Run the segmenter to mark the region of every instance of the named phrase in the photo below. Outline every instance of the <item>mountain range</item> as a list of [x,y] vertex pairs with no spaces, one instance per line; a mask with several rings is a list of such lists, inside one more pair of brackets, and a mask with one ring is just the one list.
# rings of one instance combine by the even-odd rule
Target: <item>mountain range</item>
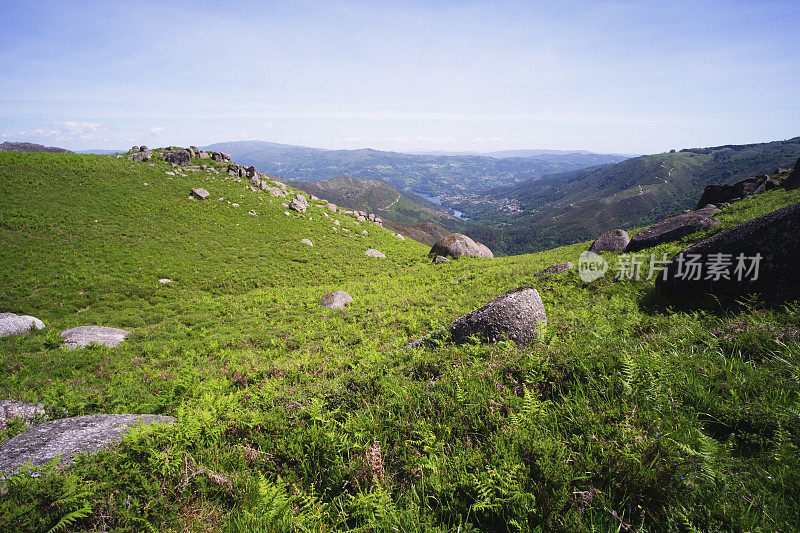
[[281,176],[294,181],[310,182],[325,180],[345,174],[355,177],[384,180],[400,190],[441,197],[444,201],[456,194],[471,193],[496,187],[523,183],[528,179],[605,164],[616,163],[625,160],[626,156],[576,152],[538,153],[524,157],[493,157],[485,155],[423,155],[365,149],[353,150],[329,150],[259,141],[237,141],[211,144],[206,149],[228,153],[238,162],[254,166],[260,171]]

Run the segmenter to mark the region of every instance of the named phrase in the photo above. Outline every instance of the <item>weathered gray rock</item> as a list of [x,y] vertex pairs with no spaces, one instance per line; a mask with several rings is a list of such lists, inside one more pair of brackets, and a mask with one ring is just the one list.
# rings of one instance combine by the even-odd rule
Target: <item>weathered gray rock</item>
[[711,217],[719,211],[713,204],[700,209],[673,216],[642,230],[633,237],[626,248],[626,252],[634,252],[660,244],[677,240],[694,233],[707,230],[717,226],[720,222]]
[[193,188],[191,191],[192,196],[193,196],[201,200],[203,200],[210,196],[210,193],[203,188]]
[[309,239],[305,238],[301,240],[301,243],[305,244],[309,246],[314,246],[312,241]]
[[208,152],[204,151],[200,151],[199,153],[198,151],[198,158],[201,159],[206,159],[210,158],[210,154]]
[[786,179],[784,182],[784,188],[787,190],[792,190],[800,188],[800,160],[799,158],[792,172]]
[[142,152],[144,152],[149,151],[148,147],[144,145],[143,145],[139,147],[139,151]]
[[13,313],[0,313],[0,337],[25,334],[29,333],[34,329],[42,329],[45,327],[43,322],[36,317],[25,315],[17,315]]
[[597,237],[588,250],[594,253],[598,253],[602,251],[608,251],[613,252],[625,250],[630,240],[628,233],[624,230],[620,229],[613,229],[604,233]]
[[436,255],[447,256],[454,258],[458,258],[464,256],[473,256],[487,258],[493,258],[493,253],[486,246],[476,242],[469,237],[465,235],[457,233],[453,233],[439,240],[430,250],[429,255],[435,257]]
[[84,347],[91,343],[102,345],[109,347],[115,347],[125,340],[126,336],[131,333],[125,330],[114,328],[98,326],[82,326],[63,331],[59,334],[64,340],[65,347],[74,348]]
[[135,146],[134,144],[130,150],[130,152],[139,152],[139,146]]
[[276,187],[269,187],[268,190],[271,196],[276,197],[286,197],[286,193],[281,189]]
[[329,293],[328,293],[322,297],[322,306],[332,309],[343,309],[354,300],[346,291],[334,291]]
[[434,259],[433,263],[447,263],[451,262],[451,259],[441,255],[437,255]]
[[567,271],[572,269],[575,265],[571,262],[565,262],[553,265],[552,265],[541,270],[533,276],[537,277],[543,276],[551,274],[559,274]]
[[380,258],[384,258],[386,257],[384,253],[376,249],[368,249],[365,253],[366,256],[371,257]]
[[504,339],[514,340],[519,346],[527,346],[535,341],[539,325],[547,322],[545,310],[540,296],[537,290],[530,287],[523,287],[504,293],[482,307],[463,316],[453,322],[450,329],[451,339],[456,343],[468,342],[471,336],[478,336],[490,342],[494,342]]
[[185,149],[176,150],[170,151],[164,153],[164,161],[172,163],[179,165],[188,165],[191,160],[191,152]]
[[[800,204],[794,204],[772,212],[715,235],[694,245],[677,255],[668,265],[664,274],[656,279],[656,288],[660,294],[669,297],[691,298],[706,295],[712,295],[722,300],[732,300],[751,294],[757,295],[761,300],[774,304],[800,299],[800,284],[796,281],[800,267]],[[729,279],[715,274],[708,265],[714,264],[724,266],[727,262],[727,268],[719,268],[725,271]],[[703,265],[699,276],[686,265],[690,261]],[[757,275],[753,280],[754,271],[750,271],[756,256],[760,256]],[[741,262],[743,269],[737,270]]]
[[306,198],[303,194],[297,194],[295,198],[290,202],[289,207],[291,209],[301,213],[305,213],[308,207],[308,202]]
[[90,415],[49,421],[25,431],[0,445],[0,472],[14,472],[29,460],[33,466],[40,466],[57,456],[61,456],[61,465],[65,466],[74,461],[74,455],[95,453],[108,446],[121,441],[128,428],[138,425],[163,424],[175,422],[173,417],[153,415],[113,414],[111,415]]

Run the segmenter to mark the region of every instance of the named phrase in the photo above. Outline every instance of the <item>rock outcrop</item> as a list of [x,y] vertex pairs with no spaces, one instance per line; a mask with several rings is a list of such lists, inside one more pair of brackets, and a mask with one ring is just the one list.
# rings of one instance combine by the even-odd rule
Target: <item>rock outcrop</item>
[[122,343],[130,332],[122,329],[98,326],[81,326],[60,332],[60,336],[64,339],[65,346],[69,348],[75,348],[84,347],[91,343],[105,346],[113,348]]
[[456,259],[463,256],[473,256],[487,258],[492,258],[493,254],[489,248],[482,244],[478,243],[465,235],[457,233],[453,233],[441,239],[434,244],[429,253],[431,257],[440,256],[451,257]]
[[786,179],[784,183],[784,188],[787,190],[794,190],[800,188],[800,160],[799,158],[792,172]]
[[628,233],[624,230],[620,229],[612,229],[597,237],[588,250],[595,253],[603,251],[617,252],[618,251],[624,251],[630,240]]
[[733,184],[713,184],[706,187],[697,206],[697,210],[709,204],[719,206],[723,203],[728,203],[760,193],[770,188],[773,188],[772,182],[769,177],[765,175],[750,177]]
[[129,427],[141,424],[160,424],[173,423],[176,419],[167,416],[124,414],[92,415],[53,420],[34,427],[23,432],[0,445],[0,472],[13,472],[30,460],[32,466],[41,466],[60,454],[62,467],[71,464],[76,454],[95,453],[103,448],[120,441]]
[[25,334],[29,333],[34,329],[43,329],[45,326],[43,322],[36,317],[25,315],[17,315],[13,313],[0,313],[0,337]]
[[192,155],[190,151],[186,149],[179,149],[181,150],[176,150],[164,152],[163,156],[165,161],[179,165],[188,165],[191,161]]
[[507,339],[515,341],[519,346],[526,346],[535,341],[539,325],[547,323],[546,313],[540,295],[536,289],[529,287],[522,287],[502,294],[487,304],[459,318],[453,322],[450,328],[451,339],[456,343],[468,342],[471,336],[476,336],[491,342]]
[[42,403],[35,403],[13,400],[0,400],[0,430],[4,430],[12,420],[19,419],[23,421],[28,428],[32,423],[39,419],[47,417],[50,413],[56,410]]
[[571,262],[565,262],[553,265],[552,265],[541,270],[533,276],[537,277],[543,276],[551,274],[559,274],[567,271],[573,269],[575,265]]
[[326,294],[322,297],[322,306],[332,309],[343,309],[354,300],[346,291],[333,291]]
[[[656,288],[663,296],[687,298],[708,295],[727,300],[754,294],[764,301],[775,304],[800,299],[800,285],[796,280],[800,267],[800,204],[795,204],[772,212],[720,233],[698,243],[675,256],[667,266],[664,274],[656,279]],[[699,268],[690,264],[700,264]]]
[[631,239],[626,248],[626,252],[634,252],[660,244],[674,241],[694,233],[710,229],[718,225],[719,221],[711,217],[720,210],[711,205],[697,210],[675,215],[642,230]]

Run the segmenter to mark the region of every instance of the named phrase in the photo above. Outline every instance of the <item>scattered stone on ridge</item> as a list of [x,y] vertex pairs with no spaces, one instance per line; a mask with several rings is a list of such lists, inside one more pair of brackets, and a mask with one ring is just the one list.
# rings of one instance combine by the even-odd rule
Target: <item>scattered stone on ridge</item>
[[185,149],[176,150],[170,151],[164,153],[164,160],[171,163],[178,165],[188,165],[191,160],[191,153]]
[[13,313],[0,313],[0,337],[25,334],[29,333],[34,329],[43,329],[45,326],[41,320],[35,317],[26,315],[17,315]]
[[629,242],[625,251],[634,252],[660,244],[677,240],[694,233],[710,229],[721,223],[712,217],[719,211],[713,204],[700,209],[672,216],[638,232]]
[[334,291],[326,294],[322,297],[322,306],[332,309],[344,309],[347,305],[353,301],[353,299],[346,291]]
[[132,146],[132,149],[131,147],[130,152],[139,152],[139,146]]
[[60,454],[62,467],[74,462],[74,454],[95,453],[108,446],[121,441],[127,429],[136,425],[164,424],[175,422],[174,417],[151,415],[116,414],[102,414],[52,420],[31,428],[8,440],[0,445],[0,472],[14,472],[29,460],[34,467],[41,466]]
[[288,207],[293,210],[301,213],[305,213],[308,207],[308,203],[306,197],[302,194],[298,193],[294,199],[292,199]]
[[[656,280],[656,288],[663,296],[687,298],[708,295],[712,295],[722,300],[731,300],[754,294],[764,301],[774,304],[800,299],[800,284],[795,280],[800,269],[800,202],[771,212],[708,238],[692,246],[675,256]],[[701,270],[695,270],[689,266],[690,261],[700,266]],[[720,276],[711,271],[709,265],[715,265]]]
[[706,186],[696,208],[699,209],[710,204],[717,206],[725,202],[730,202],[736,199],[740,199],[757,194],[766,190],[769,179],[765,174],[760,176],[750,177],[733,184],[713,184]]
[[111,347],[115,347],[125,340],[126,336],[131,333],[125,330],[114,328],[98,326],[82,326],[63,331],[59,334],[64,340],[65,347],[74,348],[84,347],[91,343]]
[[312,241],[306,238],[305,238],[300,241],[300,242],[309,246],[314,246]]
[[441,255],[437,255],[434,260],[434,263],[444,263],[451,262],[451,259]]
[[335,212],[337,211],[337,207],[335,204],[331,203],[327,203],[327,209],[331,212]]
[[625,250],[630,240],[628,233],[624,230],[620,229],[613,229],[604,233],[597,237],[588,250],[594,253],[596,253],[603,251],[608,251],[613,252]]
[[558,264],[552,265],[541,270],[534,275],[536,277],[552,274],[557,274],[565,272],[572,269],[575,265],[571,262],[564,262]]
[[386,258],[385,254],[376,249],[368,249],[365,253],[366,256],[370,257],[381,258]]
[[191,190],[191,194],[195,197],[199,199],[203,200],[211,194],[203,188],[194,188]]
[[143,162],[148,161],[152,158],[152,153],[144,147],[141,147],[146,149],[133,154],[129,159],[135,162]]
[[453,233],[441,239],[434,244],[429,253],[429,256],[437,256],[435,255],[449,256],[453,258],[458,258],[462,256],[474,256],[488,258],[493,258],[493,253],[486,246],[476,242],[469,237],[465,235],[457,233]]

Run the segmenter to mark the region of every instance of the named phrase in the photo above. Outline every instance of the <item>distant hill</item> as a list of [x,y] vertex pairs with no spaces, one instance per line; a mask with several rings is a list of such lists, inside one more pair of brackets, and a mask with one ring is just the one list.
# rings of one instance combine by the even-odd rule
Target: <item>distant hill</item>
[[756,144],[696,148],[629,159],[620,163],[538,178],[515,186],[498,188],[468,197],[456,205],[475,222],[499,229],[494,238],[484,238],[488,245],[506,253],[523,253],[593,238],[600,232],[617,227],[630,228],[646,225],[675,212],[694,207],[705,186],[714,183],[732,183],[753,175],[773,173],[777,168],[791,168],[800,155],[800,137],[788,140]]
[[307,183],[295,182],[291,185],[341,206],[374,213],[384,219],[384,226],[420,242],[431,245],[440,238],[450,233],[464,230],[465,223],[450,215],[441,207],[426,200],[420,196],[399,191],[390,184],[380,180],[365,179],[343,175],[327,180]]
[[111,150],[105,149],[88,149],[86,150],[80,150],[75,153],[84,154],[109,155],[119,153],[125,153],[128,149]]
[[520,184],[531,178],[625,160],[624,156],[576,153],[562,154],[544,154],[534,157],[514,157],[496,158],[483,155],[417,155],[368,149],[352,150],[328,150],[257,141],[238,141],[213,144],[205,148],[229,153],[233,159],[244,164],[254,165],[258,170],[297,181],[308,182],[320,181],[346,174],[354,177],[384,180],[400,190],[420,192],[424,194],[441,197],[445,203],[462,194],[485,190],[498,186]]
[[54,147],[49,147],[39,144],[24,142],[4,142],[0,144],[0,151],[36,152],[57,153],[71,153],[70,151],[62,148]]

